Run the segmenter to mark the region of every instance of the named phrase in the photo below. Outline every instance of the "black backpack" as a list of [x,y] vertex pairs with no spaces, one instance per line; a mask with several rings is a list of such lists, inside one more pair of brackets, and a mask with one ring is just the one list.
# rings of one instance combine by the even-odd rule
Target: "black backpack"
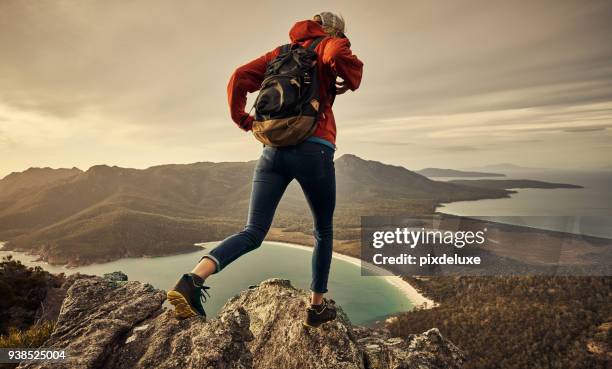
[[306,49],[298,44],[289,44],[281,46],[279,55],[267,65],[266,73],[254,106],[256,112],[252,130],[254,135],[260,142],[270,146],[288,146],[298,144],[313,134],[316,127],[320,103],[318,78],[316,65],[318,57],[314,49],[324,37],[315,39]]

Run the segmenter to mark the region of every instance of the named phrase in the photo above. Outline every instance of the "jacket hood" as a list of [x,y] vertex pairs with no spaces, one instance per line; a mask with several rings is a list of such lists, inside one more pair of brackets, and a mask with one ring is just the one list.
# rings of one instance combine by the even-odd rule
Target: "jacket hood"
[[327,36],[323,29],[321,25],[314,21],[310,20],[303,20],[295,23],[289,32],[289,36],[292,43],[299,42],[318,37],[323,37]]

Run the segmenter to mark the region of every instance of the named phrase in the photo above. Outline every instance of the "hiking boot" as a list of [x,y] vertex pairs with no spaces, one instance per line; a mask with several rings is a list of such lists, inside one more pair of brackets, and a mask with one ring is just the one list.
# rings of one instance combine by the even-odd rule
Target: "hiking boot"
[[176,316],[182,319],[197,316],[197,315],[207,317],[202,304],[206,301],[206,296],[210,296],[208,292],[209,287],[203,285],[203,279],[193,273],[189,273],[182,276],[171,290],[167,292],[167,300],[174,306]]
[[307,314],[306,319],[303,324],[307,327],[318,328],[322,324],[334,320],[336,317],[335,301],[331,300],[324,299],[322,304],[318,305],[311,305],[307,310]]

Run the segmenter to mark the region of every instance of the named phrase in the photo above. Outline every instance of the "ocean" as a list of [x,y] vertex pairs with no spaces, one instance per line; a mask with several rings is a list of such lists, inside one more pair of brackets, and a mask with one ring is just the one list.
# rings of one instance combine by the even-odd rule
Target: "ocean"
[[[486,179],[529,179],[550,182],[580,185],[584,187],[580,189],[516,189],[517,193],[512,194],[510,198],[455,202],[441,205],[436,210],[443,213],[480,218],[512,224],[532,227],[607,238],[612,238],[612,171],[604,172],[549,170],[531,170],[523,171],[507,172],[507,177],[491,178]],[[478,178],[452,178],[445,177],[432,179],[445,181],[455,179],[480,179]]]

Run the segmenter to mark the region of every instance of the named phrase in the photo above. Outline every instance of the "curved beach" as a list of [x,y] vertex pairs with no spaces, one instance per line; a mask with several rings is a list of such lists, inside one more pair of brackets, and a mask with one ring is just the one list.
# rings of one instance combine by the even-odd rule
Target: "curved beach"
[[[434,301],[424,296],[420,293],[410,284],[398,276],[388,275],[388,272],[376,266],[366,263],[366,268],[373,272],[401,291],[413,304],[416,307],[432,308],[437,305]],[[357,258],[334,252],[333,253],[333,257],[350,263],[359,267],[362,267],[362,260]],[[272,241],[265,241],[268,243],[279,245],[286,247],[290,247],[307,251],[312,251],[312,247],[282,242]]]
[[[420,293],[409,283],[397,276],[389,275],[388,272],[383,269],[368,263],[364,263],[366,268],[398,289],[408,298],[415,307],[431,308],[436,306],[436,303],[432,300],[424,296]],[[347,262],[359,267],[362,267],[362,261],[361,259],[334,252],[333,253],[333,257]],[[312,247],[277,241],[266,241],[265,242],[285,247],[288,247],[302,250],[312,252]],[[0,242],[0,251],[3,247],[6,242]],[[196,245],[204,246],[209,243],[207,242],[196,244]]]

